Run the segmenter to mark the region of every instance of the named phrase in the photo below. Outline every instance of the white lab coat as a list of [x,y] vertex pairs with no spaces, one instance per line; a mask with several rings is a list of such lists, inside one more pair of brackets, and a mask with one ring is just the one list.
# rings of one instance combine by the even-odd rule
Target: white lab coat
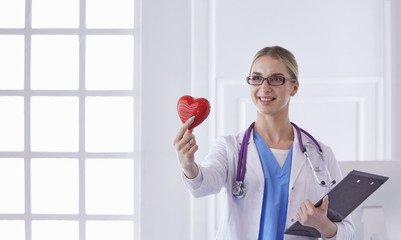
[[[226,199],[224,216],[217,235],[217,240],[257,240],[258,238],[264,190],[264,176],[262,167],[253,137],[251,132],[248,147],[246,171],[244,182],[247,192],[246,196],[240,200],[232,196],[232,190],[236,179],[237,165],[240,148],[244,134],[244,132],[234,136],[219,137],[212,148],[205,160],[198,164],[199,169],[199,173],[195,179],[187,179],[183,174],[183,180],[185,185],[191,194],[196,197],[201,197],[206,195],[218,193],[223,188],[225,188],[227,195]],[[298,209],[303,201],[308,199],[315,203],[325,195],[331,189],[318,185],[308,163],[299,147],[296,130],[293,128],[294,136],[294,142],[292,163],[289,187],[289,195],[287,213],[286,229],[297,221],[296,216]],[[311,160],[314,166],[319,168],[317,173],[320,179],[325,179],[329,182],[322,162],[318,154],[317,149],[313,142],[307,137],[302,134],[302,140],[308,151]],[[342,179],[342,175],[331,149],[319,142],[322,148],[324,154],[324,158],[332,177],[338,182]],[[354,239],[353,226],[350,217],[346,217],[342,222],[335,223],[338,228],[336,236],[330,239],[343,240],[347,240]],[[304,240],[309,239],[317,239],[290,235],[285,234],[284,240],[300,239]]]

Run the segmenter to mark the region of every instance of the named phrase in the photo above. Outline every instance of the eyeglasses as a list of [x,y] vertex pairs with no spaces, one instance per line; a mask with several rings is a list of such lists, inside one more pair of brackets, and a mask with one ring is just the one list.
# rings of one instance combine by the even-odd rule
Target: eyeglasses
[[266,78],[264,78],[261,76],[256,75],[254,76],[250,76],[246,77],[247,83],[250,85],[257,86],[262,85],[265,80],[266,80],[269,85],[274,86],[279,86],[284,84],[286,80],[287,81],[295,82],[298,80],[294,79],[287,79],[283,76],[277,75],[273,75]]

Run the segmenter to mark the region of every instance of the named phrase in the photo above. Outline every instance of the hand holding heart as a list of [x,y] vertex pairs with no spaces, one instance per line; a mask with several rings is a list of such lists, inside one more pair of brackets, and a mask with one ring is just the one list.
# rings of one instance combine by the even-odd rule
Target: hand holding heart
[[194,154],[198,150],[198,146],[196,143],[195,137],[192,133],[192,130],[187,130],[194,121],[194,116],[184,123],[185,124],[181,127],[173,141],[173,144],[176,150],[177,157],[180,165],[183,172],[187,177],[191,179],[196,177],[198,173],[198,168],[195,163],[195,159]]
[[178,160],[185,175],[189,178],[195,178],[198,174],[199,169],[195,163],[195,159],[194,154],[198,149],[198,145],[196,144],[195,135],[192,133],[194,128],[203,122],[207,117],[210,111],[210,106],[209,102],[205,98],[201,98],[195,99],[187,95],[180,98],[177,104],[177,111],[180,118],[183,123],[185,124],[181,127],[173,141],[173,144],[176,150]]

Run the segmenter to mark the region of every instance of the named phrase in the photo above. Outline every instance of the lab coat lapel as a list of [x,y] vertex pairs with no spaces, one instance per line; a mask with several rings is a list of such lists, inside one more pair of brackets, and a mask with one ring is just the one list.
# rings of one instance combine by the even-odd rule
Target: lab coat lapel
[[[248,140],[247,155],[246,159],[247,163],[246,165],[247,171],[248,173],[245,174],[245,179],[246,181],[246,177],[249,172],[249,171],[253,171],[255,175],[256,175],[259,182],[263,187],[264,183],[264,177],[263,170],[257,150],[253,137],[253,129]],[[244,133],[243,133],[241,137],[240,144],[242,144]]]
[[[293,126],[294,138],[293,154],[292,158],[290,182],[289,188],[290,192],[301,170],[306,162],[304,154],[300,149],[298,138],[298,135],[296,130]],[[308,141],[307,139],[303,138],[302,140],[304,144]]]

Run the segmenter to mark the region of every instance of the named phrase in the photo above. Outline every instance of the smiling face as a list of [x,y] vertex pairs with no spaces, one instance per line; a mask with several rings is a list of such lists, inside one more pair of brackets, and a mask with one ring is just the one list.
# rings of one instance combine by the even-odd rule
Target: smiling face
[[[299,84],[298,81],[294,82],[286,81],[284,85],[276,86],[272,86],[268,85],[267,81],[264,81],[262,85],[258,86],[250,86],[250,92],[252,100],[257,109],[259,115],[260,114],[274,116],[280,116],[284,114],[288,116],[290,97],[295,95],[298,89]],[[280,59],[267,55],[263,55],[255,60],[251,69],[251,76],[261,76],[264,78],[274,75],[279,75],[284,76],[287,80],[292,78],[287,69]]]

